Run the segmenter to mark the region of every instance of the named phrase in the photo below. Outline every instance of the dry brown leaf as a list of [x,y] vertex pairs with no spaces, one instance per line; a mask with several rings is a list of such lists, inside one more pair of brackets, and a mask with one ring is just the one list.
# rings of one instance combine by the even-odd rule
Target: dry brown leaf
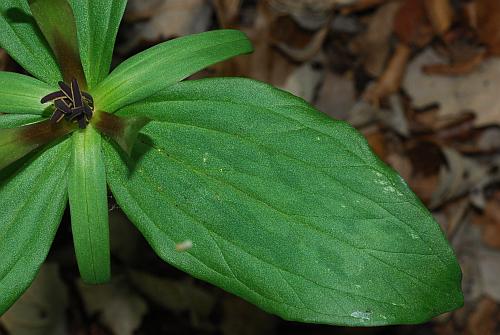
[[10,333],[14,335],[43,335],[47,334],[58,335],[63,335],[67,333],[66,326],[66,310],[68,303],[68,294],[64,283],[61,279],[59,272],[59,268],[57,264],[44,264],[41,269],[35,280],[28,289],[21,297],[0,319]]
[[476,7],[477,19],[477,30],[480,41],[486,45],[490,54],[500,56],[500,1],[496,0],[475,0]]
[[311,60],[314,56],[318,54],[322,47],[330,29],[329,25],[325,25],[325,26],[316,32],[312,37],[310,42],[307,46],[300,48],[289,47],[286,43],[278,42],[277,45],[280,49],[283,52],[292,59],[297,62],[303,62]]
[[489,199],[484,209],[482,214],[477,216],[473,222],[482,226],[482,237],[484,242],[487,246],[500,249],[500,191],[498,191]]
[[395,34],[403,44],[419,47],[426,45],[431,41],[434,35],[433,28],[427,14],[424,2],[423,0],[405,0],[399,9],[394,21],[394,32]]
[[420,142],[413,144],[407,149],[406,154],[411,163],[412,169],[412,176],[407,180],[411,188],[419,197],[426,204],[430,202],[439,182],[439,171],[442,165],[446,162],[440,149],[436,144],[428,142]]
[[434,29],[434,32],[438,35],[442,35],[448,31],[452,24],[454,13],[453,8],[449,0],[424,0],[424,4],[427,15]]
[[496,302],[489,298],[483,298],[479,303],[475,311],[470,317],[467,327],[467,329],[470,335],[495,335],[495,330],[497,322],[498,312],[499,310]]
[[378,129],[375,129],[375,130],[364,134],[368,142],[368,143],[375,154],[383,160],[385,160],[387,156],[388,152],[386,147],[385,138],[383,132]]
[[191,279],[182,281],[173,279],[155,276],[144,272],[134,271],[130,273],[130,278],[135,287],[147,298],[162,307],[172,312],[179,314],[185,312],[189,313],[192,325],[198,328],[208,326],[209,317],[215,306],[215,297],[208,292],[194,285]]
[[422,73],[422,67],[427,64],[444,63],[447,62],[432,49],[428,48],[414,59],[410,63],[403,79],[403,87],[411,98],[413,105],[417,108],[423,108],[429,105],[439,104],[439,116],[449,116],[465,110],[474,111],[477,117],[476,126],[495,124],[500,124],[500,96],[497,91],[500,86],[500,59],[491,58],[484,62],[472,73],[462,76],[454,77],[432,76]]
[[388,65],[376,83],[368,88],[363,94],[363,98],[367,101],[375,105],[379,105],[381,100],[389,95],[398,91],[401,85],[401,82],[404,75],[407,64],[411,54],[411,50],[409,46],[400,43],[397,46],[395,51],[390,60]]
[[313,63],[306,63],[296,68],[292,73],[290,73],[285,83],[281,88],[293,94],[302,98],[307,101],[311,102],[316,94],[317,89],[324,77],[324,72],[316,69]]
[[143,298],[131,289],[123,277],[114,277],[110,283],[101,285],[87,285],[80,281],[78,283],[78,288],[85,305],[88,314],[95,314],[99,316],[99,320],[116,334],[123,335],[132,335],[137,330],[141,323],[143,317],[146,313],[148,308]]
[[398,0],[358,0],[352,4],[343,6],[341,9],[341,13],[344,15],[348,15],[358,11],[362,11],[388,2],[395,1],[400,1]]
[[357,0],[266,0],[273,9],[291,16],[303,27],[310,30],[315,30],[319,29],[328,23],[329,19],[331,16],[333,9],[340,5],[354,4]]
[[480,248],[477,254],[477,262],[479,263],[480,275],[480,279],[483,295],[495,300],[497,303],[500,302],[500,281],[497,279],[500,278],[500,252],[496,250],[492,249]]
[[318,109],[334,118],[345,120],[348,118],[348,114],[355,104],[356,94],[355,86],[353,78],[351,74],[347,74],[342,76],[334,73],[330,71],[326,71],[324,79],[318,93],[318,97],[315,103],[315,105]]
[[382,74],[390,51],[390,38],[393,32],[393,26],[387,22],[393,22],[396,14],[400,10],[401,2],[390,2],[378,8],[369,21],[366,31],[354,39],[350,46],[351,51],[359,57],[366,71],[373,76],[377,77]]
[[486,55],[486,50],[477,50],[477,52],[469,58],[465,60],[456,62],[452,62],[451,64],[433,64],[425,65],[421,68],[425,74],[432,75],[446,75],[451,76],[464,75],[470,73],[478,68],[485,59],[487,54]]
[[251,28],[235,26],[234,28],[243,30],[253,42],[255,52],[249,55],[235,58],[219,64],[214,67],[217,76],[241,76],[248,77],[270,83],[276,86],[283,86],[288,78],[289,74],[293,72],[298,65],[295,63],[274,47],[275,39],[273,35],[273,24],[280,16],[276,12],[269,8],[267,2],[262,1],[257,4],[257,9],[255,21]]
[[150,44],[159,41],[163,41],[167,39],[201,32],[207,30],[211,22],[212,12],[212,6],[205,0],[164,0],[160,1],[156,0],[131,1],[126,14],[125,19],[129,21],[139,21],[132,26],[131,30],[126,32],[126,42],[120,45],[119,51],[125,54],[136,48],[142,44]]
[[443,147],[441,148],[446,160],[446,165],[440,166],[439,179],[439,184],[432,196],[431,202],[428,204],[432,208],[436,208],[450,200],[466,194],[475,188],[483,186],[489,179],[489,167],[481,165],[476,161],[462,155],[456,151],[450,148]]
[[488,127],[476,128],[472,134],[471,134],[469,143],[465,143],[459,148],[462,152],[474,154],[487,154],[491,155],[500,152],[500,126],[486,126]]
[[222,28],[229,28],[237,23],[237,18],[239,14],[241,8],[242,0],[213,0],[213,2],[219,23]]

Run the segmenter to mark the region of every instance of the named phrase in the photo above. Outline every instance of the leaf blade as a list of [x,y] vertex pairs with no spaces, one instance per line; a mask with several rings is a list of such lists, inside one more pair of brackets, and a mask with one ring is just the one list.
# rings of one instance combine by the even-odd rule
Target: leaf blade
[[0,46],[6,50],[12,58],[16,60],[21,66],[33,75],[43,81],[49,84],[54,85],[63,78],[55,57],[49,47],[35,21],[33,18],[27,1],[19,0],[6,0],[0,2]]
[[[194,276],[215,284],[287,319],[312,322],[365,326],[422,322],[437,314],[456,308],[463,302],[460,287],[460,270],[452,251],[435,221],[399,176],[374,156],[362,136],[343,122],[328,120],[301,100],[264,84],[242,79],[215,79],[181,83],[141,104],[133,105],[121,111],[118,115],[143,116],[162,121],[147,126],[127,167],[111,146],[105,146],[108,168],[108,182],[119,204],[163,259]],[[193,248],[181,254],[175,252],[175,243],[188,239],[194,242]],[[173,222],[165,223],[166,216]]]
[[73,12],[67,0],[29,0],[30,8],[34,18],[56,57],[65,81],[69,82],[74,79],[78,80],[80,84],[86,87],[86,80],[82,66],[78,47],[77,34],[77,29]]
[[[55,124],[49,120],[28,124],[15,128],[6,128],[0,129],[0,170],[1,170],[25,156],[36,149],[53,141],[60,137],[64,136],[74,130],[73,126],[66,124]],[[25,120],[19,119],[18,120],[14,120],[14,122],[22,122]]]
[[93,88],[108,75],[110,67],[114,45],[118,28],[128,0],[99,1],[83,0],[70,0],[70,4],[73,10],[76,21],[80,53],[84,70],[89,88]]
[[169,86],[210,65],[238,55],[251,52],[252,47],[247,37],[242,32],[234,30],[216,30],[184,37],[162,43],[132,57],[120,65],[102,82],[91,92],[96,102],[96,109],[111,113],[124,106],[145,98],[164,88]]
[[27,114],[42,115],[49,104],[41,104],[40,99],[54,90],[48,85],[34,78],[16,73],[0,71],[0,113],[19,114]]
[[78,265],[82,278],[85,282],[97,284],[108,281],[110,277],[110,256],[108,210],[107,205],[107,193],[105,168],[101,150],[101,135],[94,130],[92,126],[88,126],[86,130],[74,132],[72,144],[73,148],[72,154],[71,167],[69,174],[68,191],[70,205],[73,236]]
[[15,176],[6,176],[0,173],[0,196],[2,200],[0,204],[0,230],[2,238],[0,240],[0,251],[2,255],[0,266],[0,315],[6,311],[28,287],[34,278],[47,255],[60,222],[67,200],[66,184],[67,178],[67,167],[69,159],[69,149],[68,140],[41,153],[25,164]]

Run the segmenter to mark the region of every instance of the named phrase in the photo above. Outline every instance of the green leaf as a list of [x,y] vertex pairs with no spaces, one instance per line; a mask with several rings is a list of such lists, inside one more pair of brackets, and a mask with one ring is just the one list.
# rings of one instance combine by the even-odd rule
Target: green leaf
[[118,29],[127,1],[128,0],[69,0],[71,6],[76,20],[80,53],[89,88],[93,88],[109,74],[109,72],[115,40]]
[[10,128],[0,129],[0,170],[25,156],[32,151],[61,137],[69,133],[74,130],[74,124],[62,123],[55,124],[49,120],[28,124],[15,128]]
[[94,126],[97,130],[113,139],[128,156],[130,154],[140,131],[150,120],[144,117],[120,117],[104,112],[98,112],[93,117],[91,121]]
[[40,103],[41,98],[55,90],[48,85],[34,78],[15,73],[0,71],[0,112],[3,113],[26,114],[31,114],[42,115],[45,110],[48,106],[48,104],[44,105]]
[[54,55],[50,49],[35,21],[32,16],[27,0],[2,0],[0,3],[0,47],[4,48],[9,54],[14,59],[25,69],[39,79],[52,85],[56,85],[58,81],[62,80],[62,75]]
[[[181,82],[149,100],[119,111],[118,115],[146,116],[164,122],[152,122],[145,127],[130,159],[121,156],[108,143],[105,148],[109,185],[120,206],[140,230],[161,258],[196,277],[208,281],[244,298],[266,310],[290,320],[356,326],[418,323],[462,305],[463,300],[460,287],[461,272],[455,256],[436,222],[403,180],[372,153],[364,138],[345,122],[331,120],[300,99],[262,83],[236,78]],[[194,247],[184,252],[176,252],[175,244],[191,240]]]
[[67,0],[29,0],[31,11],[38,25],[54,53],[59,64],[66,83],[76,78],[82,87],[86,89],[86,81],[80,58],[75,19],[71,8]]
[[108,281],[110,277],[110,255],[106,176],[101,147],[101,136],[90,124],[86,129],[75,132],[73,136],[73,150],[69,177],[68,188],[73,236],[78,265],[82,279],[86,282],[96,284]]
[[70,154],[68,141],[65,141],[35,156],[29,161],[14,175],[7,177],[0,173],[0,237],[0,254],[2,258],[0,266],[0,315],[4,313],[20,296],[30,285],[47,255],[60,222],[67,200],[66,184],[67,180],[67,170]]
[[206,67],[238,55],[251,52],[253,47],[244,33],[234,30],[216,30],[188,36],[162,43],[132,57],[120,65],[101,83],[92,91],[96,104],[96,109],[111,113],[122,107],[143,99],[181,80]]
[[0,129],[9,128],[13,128],[23,126],[29,124],[38,122],[43,120],[42,116],[27,114],[6,114],[4,115],[0,115]]

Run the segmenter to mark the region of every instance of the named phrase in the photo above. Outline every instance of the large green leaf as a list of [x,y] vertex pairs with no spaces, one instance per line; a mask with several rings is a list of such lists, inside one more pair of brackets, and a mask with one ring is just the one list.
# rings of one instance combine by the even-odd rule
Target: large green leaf
[[[372,153],[363,137],[346,123],[329,119],[300,99],[261,83],[243,79],[212,79],[181,83],[147,101],[122,110],[117,115],[144,116],[164,122],[153,122],[145,127],[131,158],[121,157],[113,146],[106,144],[105,149],[109,185],[120,206],[141,231],[161,258],[190,274],[219,286],[287,319],[331,324],[371,326],[398,323],[418,323],[462,305],[461,272],[455,256],[436,222],[402,179]],[[175,244],[190,239],[194,246],[185,252],[176,252]]]
[[68,185],[68,189],[71,213],[72,231],[79,270],[83,280],[88,283],[102,283],[108,281],[110,277],[110,252],[106,178],[104,162],[101,147],[101,136],[91,125],[84,130],[77,131],[73,135],[73,150]]
[[63,78],[55,58],[32,16],[27,0],[2,0],[0,3],[0,47],[4,48],[15,60],[29,72],[38,78],[50,84],[54,85]]
[[69,0],[71,6],[76,20],[80,53],[89,88],[93,88],[108,75],[110,67],[115,40],[118,29],[127,1],[128,0]]
[[0,71],[0,113],[27,114],[32,114],[41,115],[48,106],[40,103],[41,98],[55,90],[48,85],[34,78],[15,73]]
[[1,257],[0,266],[0,315],[4,313],[30,285],[47,255],[63,213],[67,199],[66,185],[67,179],[67,170],[70,154],[70,143],[65,141],[33,157],[28,161],[13,175],[7,175],[1,170],[0,175],[0,253]]
[[86,81],[80,57],[78,44],[75,18],[71,8],[67,0],[28,0],[32,14],[39,27],[55,55],[66,82],[77,79],[82,87],[86,88]]
[[126,105],[139,101],[181,80],[206,67],[229,58],[252,51],[252,45],[244,33],[234,30],[216,30],[188,36],[162,43],[132,57],[120,65],[102,82],[92,91],[96,104],[96,109],[111,113]]

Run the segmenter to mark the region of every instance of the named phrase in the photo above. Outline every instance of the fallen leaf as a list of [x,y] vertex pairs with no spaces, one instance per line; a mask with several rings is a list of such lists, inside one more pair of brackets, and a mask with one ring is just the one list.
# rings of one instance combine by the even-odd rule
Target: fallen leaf
[[356,93],[354,81],[351,74],[339,75],[329,71],[325,71],[326,73],[318,93],[318,96],[315,102],[316,108],[334,118],[338,119],[347,120],[349,111],[354,107],[356,101]]
[[480,249],[477,255],[477,260],[479,263],[481,274],[481,282],[483,291],[483,295],[484,294],[498,302],[500,302],[500,281],[498,280],[500,277],[500,252],[495,250]]
[[[434,35],[433,28],[427,14],[425,4],[423,0],[404,0],[395,17],[394,24],[394,33],[399,38],[400,42],[406,45],[411,46],[421,47],[428,44],[432,39]],[[434,1],[442,1],[440,0],[431,0]]]
[[500,19],[500,2],[497,0],[475,0],[476,7],[477,19],[477,30],[480,41],[486,45],[490,54],[500,56],[500,27],[499,23]]
[[358,0],[267,0],[273,8],[279,11],[290,15],[304,28],[310,30],[316,30],[325,25],[328,21],[329,16],[331,15],[333,9],[341,5],[349,5],[354,3]]
[[453,115],[464,110],[471,110],[477,114],[476,125],[479,126],[500,123],[500,96],[497,91],[500,86],[500,59],[491,58],[481,64],[475,71],[467,75],[456,77],[431,76],[422,72],[422,67],[427,64],[446,63],[433,49],[428,48],[410,62],[403,80],[403,87],[411,98],[415,108],[421,108],[433,104],[439,104],[439,116]]
[[500,249],[500,191],[497,191],[488,201],[481,215],[477,216],[474,222],[482,226],[482,237],[485,244],[490,247]]
[[146,297],[155,303],[175,313],[188,312],[190,313],[191,320],[194,327],[201,327],[208,324],[209,316],[215,306],[215,300],[213,296],[199,287],[193,285],[191,281],[181,281],[168,278],[155,276],[144,272],[132,271],[130,274],[131,281],[138,290]]
[[163,41],[173,37],[178,37],[201,32],[208,30],[212,16],[212,8],[209,2],[202,0],[149,0],[147,1],[131,1],[126,13],[125,20],[132,21],[137,21],[132,27],[130,31],[125,32],[126,38],[124,43],[120,45],[119,51],[123,54],[127,54],[142,44],[150,44],[159,41]]
[[97,285],[87,285],[80,281],[77,284],[88,314],[97,314],[100,321],[117,335],[132,335],[136,329],[140,326],[143,317],[146,313],[148,308],[143,298],[133,291],[131,287],[126,282],[124,277],[115,277],[109,284]]
[[365,31],[355,38],[350,44],[350,49],[359,58],[363,65],[365,70],[372,76],[377,77],[382,74],[390,53],[390,41],[393,31],[392,25],[388,23],[393,21],[402,3],[398,1],[385,4],[378,8],[369,20]]
[[427,15],[434,29],[434,32],[438,35],[442,35],[448,31],[452,24],[454,13],[452,5],[450,0],[424,0],[424,4]]
[[452,199],[465,194],[476,188],[484,185],[485,181],[489,181],[489,167],[481,165],[476,161],[462,155],[455,150],[444,147],[441,148],[446,160],[446,165],[440,167],[439,178],[439,183],[432,196],[429,206],[435,208]]
[[288,77],[285,83],[281,88],[293,94],[302,98],[307,101],[311,102],[316,94],[317,88],[321,82],[324,74],[324,72],[316,69],[313,63],[309,62],[302,65],[296,68]]
[[36,278],[30,287],[21,297],[0,319],[11,335],[62,335],[66,334],[66,309],[68,305],[68,296],[66,287],[59,274],[59,268],[57,264],[45,263]]
[[487,298],[483,298],[478,304],[476,309],[470,317],[467,327],[468,331],[470,335],[496,335],[495,329],[497,324],[498,312],[499,310],[496,302],[491,299]]

